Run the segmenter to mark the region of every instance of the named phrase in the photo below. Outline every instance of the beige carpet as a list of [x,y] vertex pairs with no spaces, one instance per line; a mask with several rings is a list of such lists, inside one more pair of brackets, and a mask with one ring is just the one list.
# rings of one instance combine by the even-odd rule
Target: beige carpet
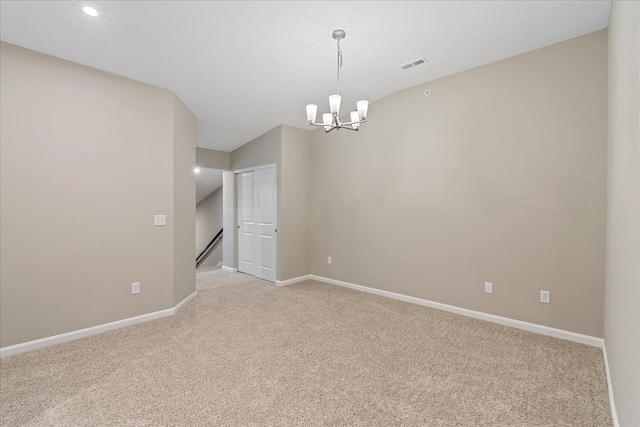
[[599,349],[316,282],[307,282],[280,288],[254,278],[213,268],[198,273],[199,295],[177,315],[6,358],[0,362],[0,423],[5,426],[29,425],[144,426],[177,425],[311,425],[456,426],[482,425],[499,426],[605,426],[611,423],[602,354]]
[[[196,280],[196,288],[198,291],[225,286],[232,284],[239,284],[246,283],[257,280],[253,277],[245,274],[228,272],[221,269],[221,267],[206,267],[197,269]],[[260,281],[260,283],[269,283]]]

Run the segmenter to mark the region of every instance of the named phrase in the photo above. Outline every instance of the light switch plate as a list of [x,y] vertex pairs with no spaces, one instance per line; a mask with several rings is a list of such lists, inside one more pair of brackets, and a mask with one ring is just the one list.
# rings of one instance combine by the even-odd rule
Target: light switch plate
[[154,226],[162,226],[166,225],[166,215],[154,215]]

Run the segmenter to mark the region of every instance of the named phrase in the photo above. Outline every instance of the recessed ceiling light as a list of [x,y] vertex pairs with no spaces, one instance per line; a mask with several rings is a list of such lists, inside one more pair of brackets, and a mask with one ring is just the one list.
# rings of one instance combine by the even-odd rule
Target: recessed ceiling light
[[82,9],[84,13],[90,16],[95,17],[99,15],[98,11],[94,8],[89,6],[86,6]]
[[200,168],[196,167],[193,169],[193,172],[197,174],[200,173]]

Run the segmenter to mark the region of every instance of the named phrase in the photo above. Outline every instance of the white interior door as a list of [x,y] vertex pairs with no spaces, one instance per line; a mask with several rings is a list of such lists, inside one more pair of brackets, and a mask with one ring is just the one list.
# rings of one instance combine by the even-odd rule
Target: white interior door
[[253,187],[254,171],[242,173],[238,175],[238,271],[245,273],[255,275],[254,250],[255,224],[254,221],[254,202]]
[[270,281],[276,282],[277,250],[277,171],[275,167],[269,167],[239,174],[238,191],[238,222],[239,228],[238,239],[239,271]]
[[276,262],[277,246],[276,242],[277,202],[277,176],[275,167],[271,167],[254,171],[254,181],[253,185],[254,197],[254,217],[256,221],[256,231],[254,234],[254,244],[255,276],[267,280],[274,282],[276,281]]

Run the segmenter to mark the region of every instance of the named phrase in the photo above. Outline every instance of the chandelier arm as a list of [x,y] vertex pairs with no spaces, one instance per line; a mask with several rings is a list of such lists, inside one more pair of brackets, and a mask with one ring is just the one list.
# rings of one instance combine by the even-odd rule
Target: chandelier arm
[[340,124],[344,126],[349,125],[365,123],[366,121],[366,119],[363,119],[363,120],[347,122],[342,123]]
[[[325,124],[323,123],[309,122],[308,125],[310,126],[323,127],[330,126],[333,128],[346,128],[346,126],[349,126],[355,124],[361,124],[366,122],[366,118],[364,120],[348,122],[337,122],[339,123],[334,122],[330,125]],[[350,130],[354,130],[356,129],[352,129]]]

